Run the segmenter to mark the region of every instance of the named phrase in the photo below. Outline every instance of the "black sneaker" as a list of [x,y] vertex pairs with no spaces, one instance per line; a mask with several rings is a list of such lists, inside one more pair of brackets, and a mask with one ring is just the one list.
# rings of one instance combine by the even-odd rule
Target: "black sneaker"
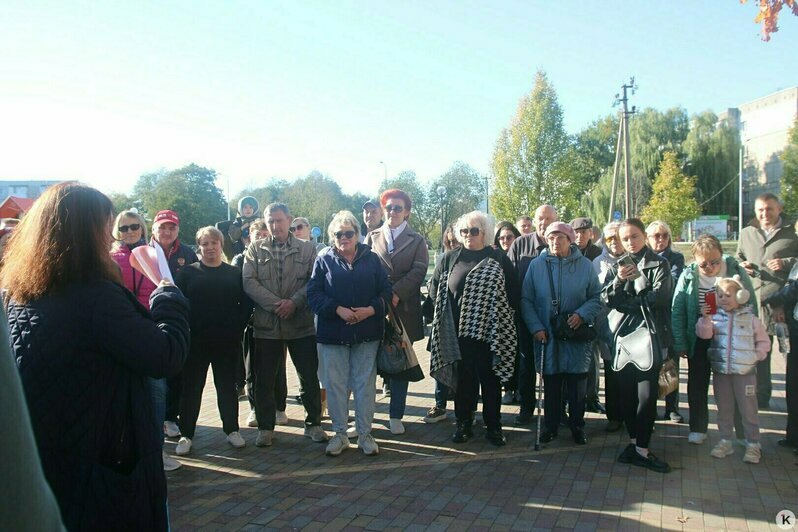
[[606,413],[606,410],[602,404],[598,400],[586,401],[586,411],[594,413],[602,414],[602,415]]
[[489,442],[495,446],[502,446],[506,445],[506,438],[503,434],[502,430],[500,428],[495,430],[488,430],[486,433],[486,438]]
[[631,464],[635,455],[637,455],[636,449],[634,444],[630,443],[619,456],[617,460],[620,463]]
[[582,429],[576,429],[572,431],[573,441],[578,445],[587,445],[587,440],[586,435]]
[[520,414],[515,417],[514,424],[517,425],[526,425],[530,424],[533,418],[533,413],[528,411],[521,411]]
[[671,471],[669,464],[657,458],[653,453],[649,452],[647,457],[644,457],[635,451],[632,461],[632,465],[643,467],[656,472],[663,473],[667,473]]
[[456,443],[463,443],[469,440],[473,437],[472,422],[457,422],[456,426],[456,430],[452,437],[452,441]]
[[790,440],[786,438],[782,438],[777,441],[777,445],[781,447],[794,448],[798,448],[798,445]]
[[540,441],[543,443],[548,443],[550,442],[557,437],[557,432],[555,431],[551,431],[547,429],[545,429],[541,432],[540,437]]

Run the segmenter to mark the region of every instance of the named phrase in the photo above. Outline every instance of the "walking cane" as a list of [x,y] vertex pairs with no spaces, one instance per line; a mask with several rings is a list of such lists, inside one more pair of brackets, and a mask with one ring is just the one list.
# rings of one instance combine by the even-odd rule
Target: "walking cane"
[[536,433],[536,440],[534,448],[535,451],[540,451],[540,445],[541,419],[542,401],[544,388],[543,379],[543,371],[544,365],[546,344],[541,342],[541,353],[540,376],[538,386],[538,393],[536,403],[537,426]]

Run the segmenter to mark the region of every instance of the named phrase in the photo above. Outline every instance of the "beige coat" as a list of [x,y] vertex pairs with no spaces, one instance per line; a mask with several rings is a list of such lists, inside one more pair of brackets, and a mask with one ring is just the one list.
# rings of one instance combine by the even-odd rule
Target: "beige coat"
[[392,285],[392,290],[400,299],[397,309],[397,313],[405,328],[411,341],[416,341],[424,338],[421,304],[421,297],[420,288],[424,281],[429,263],[428,251],[425,239],[417,233],[408,225],[394,242],[394,253],[388,254],[387,243],[382,228],[370,232],[367,236],[365,243],[371,247],[373,252],[378,255]]
[[[277,277],[277,270],[272,249],[272,238],[252,242],[245,252],[243,270],[243,284],[245,292],[255,302],[254,319],[254,334],[256,338],[289,340],[315,335],[314,315],[307,303],[307,284],[310,278],[317,253],[315,244],[290,237],[289,243],[290,248],[284,257],[281,283]],[[289,299],[296,305],[296,310],[290,318],[282,320],[275,314],[276,304],[283,299]]]

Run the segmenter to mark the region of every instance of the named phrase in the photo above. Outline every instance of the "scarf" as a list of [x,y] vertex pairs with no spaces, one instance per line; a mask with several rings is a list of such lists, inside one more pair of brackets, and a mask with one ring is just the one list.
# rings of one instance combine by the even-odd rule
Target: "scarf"
[[383,225],[383,231],[386,239],[388,251],[389,253],[393,253],[394,249],[394,242],[395,238],[399,236],[404,230],[407,226],[407,221],[405,220],[398,227],[393,229],[389,227],[387,223]]

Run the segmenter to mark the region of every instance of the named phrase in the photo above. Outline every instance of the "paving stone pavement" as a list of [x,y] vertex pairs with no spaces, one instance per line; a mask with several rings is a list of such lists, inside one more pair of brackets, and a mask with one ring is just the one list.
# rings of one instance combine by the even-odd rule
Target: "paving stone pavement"
[[[304,410],[292,399],[298,389],[296,375],[288,357],[289,425],[276,427],[273,447],[255,448],[256,430],[244,426],[250,408],[245,400],[239,403],[241,430],[248,446],[239,450],[227,445],[216,407],[216,397],[210,371],[191,455],[180,458],[184,467],[167,475],[171,521],[174,530],[603,530],[776,530],[776,513],[787,508],[798,515],[798,456],[776,445],[786,421],[784,361],[778,353],[773,358],[773,395],[771,409],[760,413],[764,460],[758,465],[743,464],[741,447],[725,460],[713,459],[708,452],[718,439],[712,397],[709,441],[700,446],[687,444],[688,425],[658,420],[651,450],[671,464],[673,472],[663,475],[615,461],[628,440],[623,432],[606,434],[604,417],[587,414],[588,446],[574,446],[564,429],[559,439],[534,452],[534,425],[520,429],[512,424],[519,406],[503,406],[502,412],[508,444],[499,449],[486,442],[479,414],[472,442],[452,444],[453,414],[435,425],[421,421],[427,409],[434,403],[432,378],[410,385],[404,435],[394,436],[388,431],[388,398],[379,395],[373,433],[380,447],[379,456],[366,457],[354,446],[337,458],[324,456],[324,445],[302,437]],[[686,368],[682,368],[680,410],[687,420]],[[415,345],[422,367],[428,368],[428,354],[423,340]],[[177,440],[167,440],[166,451],[172,453]],[[323,428],[331,430],[329,419],[324,419]]]

